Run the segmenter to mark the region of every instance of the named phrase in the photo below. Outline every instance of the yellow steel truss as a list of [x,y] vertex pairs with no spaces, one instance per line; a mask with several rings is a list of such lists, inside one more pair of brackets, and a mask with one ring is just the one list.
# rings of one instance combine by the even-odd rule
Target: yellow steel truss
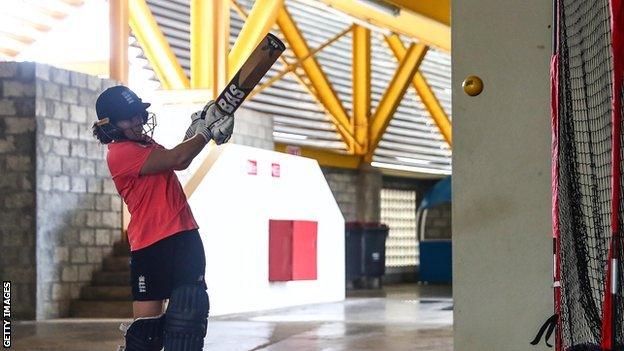
[[[417,72],[414,76],[412,83],[423,103],[429,112],[441,133],[451,148],[452,146],[452,127],[448,117],[433,92],[420,72]],[[406,51],[400,39],[397,35],[392,35],[385,38],[387,43],[397,60],[401,60],[404,58]]]
[[329,115],[350,152],[354,151],[356,142],[353,135],[353,130],[348,116],[338,97],[316,59],[312,57],[302,60],[305,57],[310,56],[310,50],[306,42],[291,16],[288,12],[285,7],[282,7],[277,18],[277,23],[285,37],[286,41],[298,60],[302,61],[301,65],[309,79],[316,92],[320,102],[329,113]]
[[372,123],[370,127],[370,147],[365,159],[368,163],[371,161],[374,151],[382,137],[387,127],[407,88],[424,57],[428,47],[423,44],[412,44],[407,51],[403,59],[399,62],[399,66],[380,102],[372,118]]
[[248,95],[248,99],[259,93],[270,86],[285,75],[289,73],[294,72],[301,64],[305,60],[309,57],[313,56],[345,35],[351,31],[353,27],[350,27],[342,31],[332,38],[321,45],[317,48],[311,51],[309,54],[293,63],[287,64],[285,69],[262,84],[256,88]]
[[357,155],[363,155],[368,152],[369,142],[368,138],[369,128],[371,89],[371,34],[369,29],[361,26],[355,26],[353,31],[352,48],[353,55],[352,58],[353,115],[353,126],[357,143],[354,152]]
[[[246,22],[230,54],[226,56],[229,40],[229,0],[192,0],[191,23],[191,85],[159,29],[144,0],[131,0],[129,4],[130,24],[161,82],[166,89],[211,88],[215,96],[225,84],[229,74],[233,74],[257,43],[276,23],[297,60],[293,64],[282,58],[285,68],[276,76],[256,89],[251,95],[257,93],[288,73],[294,74],[297,79],[320,103],[335,126],[351,156],[333,153],[324,154],[320,150],[304,148],[304,156],[322,158],[327,165],[350,168],[358,166],[362,159],[369,162],[403,96],[408,84],[412,83],[447,141],[451,145],[451,127],[447,116],[423,77],[417,70],[427,50],[426,43],[450,50],[450,38],[448,26],[423,15],[402,10],[397,17],[389,18],[360,4],[343,0],[320,0],[327,4],[360,19],[365,13],[368,17],[364,20],[422,40],[422,44],[412,45],[407,51],[396,34],[386,37],[386,41],[399,62],[399,67],[372,118],[370,106],[371,52],[370,29],[354,24],[314,50],[310,49],[293,19],[284,6],[284,0],[258,0],[249,14],[234,0],[230,0],[233,7]],[[315,57],[318,52],[351,31],[353,36],[353,117],[348,115]],[[203,164],[199,172],[193,176],[193,186],[187,189],[189,197],[207,170]],[[303,77],[296,71],[300,66],[308,77]],[[277,144],[276,150],[286,149],[284,145]],[[418,22],[424,26],[415,33]]]

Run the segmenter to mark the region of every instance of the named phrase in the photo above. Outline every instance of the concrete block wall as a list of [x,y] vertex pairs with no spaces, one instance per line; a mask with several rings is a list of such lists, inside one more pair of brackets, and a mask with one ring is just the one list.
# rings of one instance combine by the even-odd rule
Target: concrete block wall
[[34,318],[36,314],[36,277],[35,234],[36,229],[35,210],[36,164],[35,151],[36,130],[35,111],[35,66],[31,64],[6,63],[0,63],[0,174],[0,246],[0,278],[12,281],[12,315],[17,318]]
[[359,221],[372,222],[379,222],[381,218],[381,202],[380,195],[383,183],[383,179],[381,171],[377,168],[367,165],[363,165],[358,169],[356,206],[357,212],[356,214]]
[[231,141],[236,144],[250,146],[270,150],[274,150],[273,131],[273,119],[271,115],[265,113],[244,108],[241,108],[235,112],[236,120],[234,130]]
[[367,166],[363,166],[356,170],[327,167],[322,167],[322,170],[336,200],[341,210],[346,222],[355,221],[376,222],[380,220],[380,193],[382,185],[382,176],[380,170]]
[[105,146],[101,146],[91,135],[90,125],[95,118],[94,103],[98,93],[115,82],[34,63],[0,62],[0,165],[3,175],[0,179],[0,231],[2,238],[0,245],[0,274],[2,279],[13,281],[13,314],[18,319],[43,319],[67,316],[70,300],[77,297],[81,287],[90,281],[92,273],[102,263],[102,258],[112,250],[113,242],[120,238],[121,216],[121,202],[112,183],[105,160]]
[[[346,221],[379,221],[381,212],[380,205],[380,192],[382,188],[387,188],[416,191],[418,203],[423,198],[426,191],[435,184],[438,180],[416,179],[383,176],[379,170],[369,166],[363,166],[356,170],[327,167],[321,168]],[[439,237],[450,237],[451,225],[451,204],[445,204],[429,211],[428,216],[430,220],[426,228],[433,235]]]
[[70,301],[78,297],[81,287],[89,282],[93,272],[101,266],[102,258],[112,250],[113,243],[120,239],[121,215],[121,202],[110,176],[105,160],[106,146],[101,145],[92,137],[91,124],[96,118],[94,106],[98,94],[107,87],[117,84],[113,81],[43,65],[36,65],[37,177],[37,318],[42,319],[59,317],[68,315]]
[[327,167],[322,167],[325,178],[336,200],[346,222],[357,220],[357,183],[358,175],[356,170],[343,169]]

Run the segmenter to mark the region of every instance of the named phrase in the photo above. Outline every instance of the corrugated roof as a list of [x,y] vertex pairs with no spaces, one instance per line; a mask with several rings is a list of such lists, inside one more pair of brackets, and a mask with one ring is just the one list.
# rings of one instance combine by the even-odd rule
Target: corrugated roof
[[[411,86],[403,98],[374,154],[372,161],[402,167],[417,167],[421,173],[451,173],[451,151],[415,91]],[[274,118],[274,140],[280,143],[330,149],[337,152],[345,152],[345,146],[322,107],[306,89],[289,74],[245,103],[245,107],[272,114]],[[286,5],[311,49],[316,48],[353,24],[352,18],[335,11],[316,1],[300,0],[285,0]],[[146,0],[184,70],[190,77],[190,0]],[[351,47],[351,32],[317,53],[316,57],[322,68],[349,114],[352,108]],[[372,61],[371,106],[374,112],[397,67],[397,62],[383,40],[384,29],[372,28]],[[450,89],[451,63],[449,54],[430,47],[420,67],[420,71],[428,82],[447,114],[451,117],[451,94]],[[233,45],[244,23],[239,14],[231,9],[230,45]],[[267,80],[281,71],[285,66],[280,62],[275,65],[263,80]],[[239,4],[249,12],[254,0],[238,0]],[[289,62],[297,61],[291,51],[287,50],[284,55]],[[409,40],[403,36],[402,41],[407,44]],[[273,34],[282,35],[276,29]]]

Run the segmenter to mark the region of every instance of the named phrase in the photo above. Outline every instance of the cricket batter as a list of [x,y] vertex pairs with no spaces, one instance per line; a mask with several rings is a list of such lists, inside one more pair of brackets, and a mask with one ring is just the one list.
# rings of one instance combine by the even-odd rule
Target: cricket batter
[[[150,104],[144,102],[133,92],[125,86],[115,86],[103,91],[96,101],[97,120],[93,125],[93,134],[103,144],[108,144],[107,161],[116,189],[127,205],[131,218],[127,231],[131,254],[130,262],[134,320],[125,330],[125,351],[153,351],[164,349],[168,351],[191,351],[202,350],[204,338],[206,334],[209,303],[204,277],[205,267],[205,256],[197,225],[180,183],[174,171],[185,169],[211,139],[220,144],[227,142],[233,133],[234,115],[218,116],[213,102],[208,103],[203,110],[194,113],[184,141],[171,149],[166,149],[151,138],[156,124],[154,114],[147,111]],[[168,298],[167,311],[162,311]]]

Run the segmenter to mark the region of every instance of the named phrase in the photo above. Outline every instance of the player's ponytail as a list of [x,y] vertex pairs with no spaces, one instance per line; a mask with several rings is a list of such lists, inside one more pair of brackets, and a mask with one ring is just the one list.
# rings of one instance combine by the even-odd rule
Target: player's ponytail
[[118,140],[125,139],[125,137],[119,128],[118,128],[111,123],[108,118],[104,118],[97,121],[93,123],[92,127],[92,131],[95,138],[102,144],[108,144],[113,141]]

